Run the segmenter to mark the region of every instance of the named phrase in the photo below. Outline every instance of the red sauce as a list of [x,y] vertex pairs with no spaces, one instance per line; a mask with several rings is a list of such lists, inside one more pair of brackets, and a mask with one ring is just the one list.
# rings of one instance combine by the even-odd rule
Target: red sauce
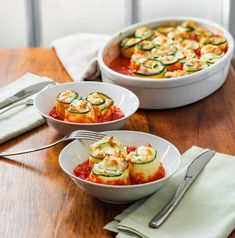
[[[89,160],[87,160],[81,164],[78,165],[74,170],[74,175],[78,177],[85,180],[88,180],[89,175],[92,169],[92,168],[89,164]],[[165,170],[162,164],[163,163],[161,163],[157,173],[152,177],[149,178],[148,181],[149,182],[157,180],[162,178],[165,177]],[[142,178],[135,178],[135,183],[134,181],[130,181],[130,184],[141,184],[143,180]],[[123,181],[116,181],[112,184],[115,185],[123,185]],[[97,181],[98,183],[100,182],[98,181]]]
[[109,66],[112,69],[117,72],[122,74],[131,76],[132,74],[130,70],[130,59],[122,56],[121,55],[119,56],[113,60]]
[[[103,118],[99,121],[96,122],[106,122],[116,120],[121,118],[125,116],[125,115],[119,107],[115,106],[112,107],[112,112],[110,116]],[[55,119],[60,120],[64,120],[60,118],[55,107],[53,107],[49,113],[49,116]]]
[[[165,170],[161,162],[160,165],[160,166],[156,174],[150,177],[148,177],[148,181],[147,182],[143,182],[145,179],[142,178],[142,174],[138,175],[133,179],[129,178],[131,179],[127,181],[122,181],[116,180],[109,184],[116,185],[121,185],[134,184],[138,184],[145,183],[161,179],[161,178],[165,177]],[[89,160],[87,160],[81,164],[78,165],[74,170],[74,175],[78,177],[85,180],[89,180],[89,176],[92,169],[92,168],[89,163]],[[126,148],[127,154],[128,154],[136,150],[138,148],[135,146],[127,146]],[[96,181],[96,183],[102,183],[102,180],[99,180],[99,178],[97,176],[93,178],[93,181]],[[150,144],[146,144],[146,146],[151,146]]]
[[83,163],[78,165],[74,170],[74,172],[75,176],[76,176],[82,179],[86,180],[88,177],[92,169],[93,168],[89,165],[89,161],[88,160],[84,162]]
[[55,107],[53,107],[49,113],[49,117],[50,116],[55,119],[61,120],[59,117],[59,116]]
[[127,146],[127,150],[126,148],[127,152],[127,154],[128,154],[136,150],[138,148],[135,146]]

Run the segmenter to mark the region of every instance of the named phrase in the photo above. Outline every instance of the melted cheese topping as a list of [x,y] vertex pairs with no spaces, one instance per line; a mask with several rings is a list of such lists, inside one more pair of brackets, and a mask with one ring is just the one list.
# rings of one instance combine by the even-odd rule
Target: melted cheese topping
[[185,65],[184,63],[183,70],[185,70],[189,72],[197,71],[200,70],[204,69],[208,67],[208,64],[205,62],[199,59],[196,58],[194,59],[195,58],[191,59],[185,62],[187,63]]
[[88,95],[87,99],[93,104],[99,104],[103,102],[105,100],[103,99],[102,99],[98,93],[93,93],[89,95]]
[[135,152],[133,152],[129,153],[126,159],[132,163],[146,163],[152,161],[155,157],[157,152],[156,151],[156,150],[151,147],[147,146],[139,146]]
[[204,46],[201,48],[201,55],[209,53],[219,54],[218,55],[222,54],[222,50],[217,46],[209,44]]
[[221,59],[221,55],[219,55],[211,53],[207,53],[207,54],[202,55],[200,59],[203,61],[213,64],[214,63]]
[[160,35],[158,36],[157,37],[153,39],[153,43],[157,45],[163,45],[164,44],[169,45],[173,44],[173,41],[170,39],[162,35],[163,36]]
[[109,155],[105,157],[100,163],[94,164],[92,171],[94,173],[97,175],[110,176],[118,176],[122,174],[126,170],[128,166],[127,162],[123,160],[124,159],[111,155]]
[[74,98],[76,93],[75,92],[70,90],[67,90],[59,94],[57,98],[62,102],[66,103],[70,103]]
[[164,76],[167,78],[171,78],[175,77],[184,76],[188,74],[186,71],[180,70],[176,70],[174,71],[170,71],[166,72]]
[[77,99],[75,100],[71,103],[69,107],[69,111],[80,113],[84,113],[90,111],[92,109],[92,105],[87,101],[85,100],[81,100]]
[[89,154],[93,156],[94,157],[100,158],[104,158],[107,155],[112,155],[124,158],[126,155],[125,147],[114,137],[110,136],[108,136],[94,143],[89,146]]

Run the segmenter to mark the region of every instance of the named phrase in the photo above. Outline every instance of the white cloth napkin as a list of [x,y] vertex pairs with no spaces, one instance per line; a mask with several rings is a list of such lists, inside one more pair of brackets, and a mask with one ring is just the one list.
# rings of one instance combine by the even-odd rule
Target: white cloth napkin
[[[0,143],[2,143],[17,136],[26,132],[34,128],[43,124],[44,120],[43,119],[33,106],[22,105],[8,111],[0,115]],[[42,77],[29,73],[27,73],[15,81],[0,89],[0,96],[1,100],[10,96],[22,89],[31,85],[36,84],[40,82],[46,81],[50,82],[54,80],[47,77]],[[15,103],[29,99],[27,98],[32,98],[37,94],[35,94],[21,100]],[[4,109],[0,109],[0,113],[1,111]],[[15,104],[10,104],[13,105]]]
[[138,201],[131,206],[121,214],[116,217],[114,221],[106,225],[105,229],[118,233],[117,238],[124,238],[132,237],[167,238],[224,238],[228,237],[235,227],[235,157],[218,153],[211,159],[199,176],[194,182],[174,211],[162,225],[158,229],[148,228],[148,223],[169,200],[178,186],[181,180],[185,175],[187,167],[190,162],[205,150],[194,146],[183,154],[181,167],[178,173],[171,178],[169,182],[158,191],[145,200]]
[[66,70],[74,81],[93,80],[99,77],[100,71],[98,66],[96,57],[99,49],[101,45],[105,43],[105,41],[111,36],[103,34],[98,34],[78,33],[80,34],[71,35],[54,40],[51,44],[55,49],[57,55]]

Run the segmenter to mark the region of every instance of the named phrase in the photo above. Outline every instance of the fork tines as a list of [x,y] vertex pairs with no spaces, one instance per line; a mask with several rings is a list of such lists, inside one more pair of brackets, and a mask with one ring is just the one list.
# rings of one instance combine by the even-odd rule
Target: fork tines
[[81,130],[77,130],[79,131],[75,131],[70,134],[71,137],[75,137],[79,139],[90,139],[97,140],[101,139],[106,136],[105,134],[98,132],[91,131]]

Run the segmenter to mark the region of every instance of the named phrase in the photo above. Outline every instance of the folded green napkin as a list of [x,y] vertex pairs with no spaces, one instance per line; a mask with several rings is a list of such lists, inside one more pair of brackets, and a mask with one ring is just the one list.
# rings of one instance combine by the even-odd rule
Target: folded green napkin
[[117,238],[124,238],[130,237],[171,238],[223,238],[228,237],[235,227],[235,157],[218,153],[211,159],[199,176],[194,182],[174,211],[162,225],[157,229],[150,228],[148,225],[149,221],[154,217],[169,200],[177,188],[181,180],[184,176],[188,165],[192,160],[205,151],[204,149],[194,146],[183,154],[181,167],[178,173],[173,176],[168,183],[155,193],[144,201],[138,201],[118,216],[116,217],[114,221],[106,225],[105,229],[118,233]]
[[[17,136],[30,130],[44,123],[43,119],[40,115],[35,109],[34,106],[30,106],[22,105],[8,111],[0,115],[0,143],[2,143]],[[46,77],[42,77],[29,73],[27,73],[21,77],[17,80],[0,89],[0,101],[1,101],[17,92],[18,91],[24,88],[37,83],[45,81],[51,82],[53,80]],[[33,98],[36,94],[20,100],[23,101],[28,99],[26,98]],[[21,101],[15,102],[17,103]],[[1,114],[1,108],[0,111]],[[15,104],[10,104],[13,105]]]

